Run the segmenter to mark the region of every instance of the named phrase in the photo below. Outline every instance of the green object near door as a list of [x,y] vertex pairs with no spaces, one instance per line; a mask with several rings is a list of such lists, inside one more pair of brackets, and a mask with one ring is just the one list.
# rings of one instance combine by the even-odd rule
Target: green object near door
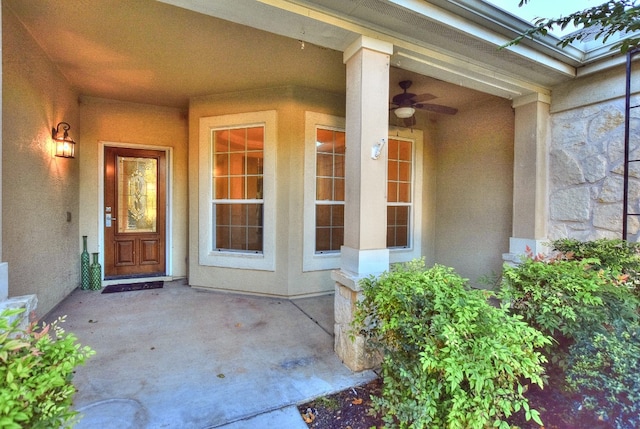
[[87,236],[83,236],[83,250],[81,254],[81,290],[88,290],[90,287],[90,259],[89,254],[87,250]]
[[102,286],[101,282],[102,280],[101,266],[98,261],[98,253],[92,253],[93,261],[90,267],[90,290],[101,290]]

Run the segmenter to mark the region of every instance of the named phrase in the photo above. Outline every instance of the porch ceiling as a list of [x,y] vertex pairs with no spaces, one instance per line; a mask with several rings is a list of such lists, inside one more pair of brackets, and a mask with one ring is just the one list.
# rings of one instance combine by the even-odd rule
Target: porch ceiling
[[[475,0],[454,1],[380,0],[162,0],[64,0],[3,0],[4,11],[15,14],[70,83],[83,95],[186,108],[190,97],[203,95],[291,85],[310,87],[334,93],[345,93],[345,73],[341,51],[361,34],[386,40],[394,44],[391,94],[396,91],[395,81],[408,78],[415,81],[412,92],[429,92],[439,97],[438,103],[463,109],[465,103],[476,101],[480,94],[470,89],[507,98],[514,98],[535,92],[548,93],[550,87],[575,76],[575,60],[550,51],[536,51],[526,46],[497,52],[496,45],[507,40],[511,33],[499,34],[495,20],[483,27],[477,11],[471,10],[467,4],[483,5]],[[439,80],[452,83],[438,93]]]

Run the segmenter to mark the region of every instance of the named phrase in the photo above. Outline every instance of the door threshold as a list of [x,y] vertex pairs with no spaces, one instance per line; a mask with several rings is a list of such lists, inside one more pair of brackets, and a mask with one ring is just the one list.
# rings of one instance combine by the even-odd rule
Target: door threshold
[[102,281],[102,285],[105,286],[122,284],[133,283],[141,283],[155,281],[172,281],[174,277],[170,276],[151,276],[147,277],[137,277],[123,278],[104,280]]

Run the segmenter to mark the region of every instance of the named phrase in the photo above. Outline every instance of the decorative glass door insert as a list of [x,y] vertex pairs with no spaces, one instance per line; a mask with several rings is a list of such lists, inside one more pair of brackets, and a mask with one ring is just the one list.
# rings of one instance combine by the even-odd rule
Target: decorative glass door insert
[[156,186],[158,178],[157,158],[145,158],[117,156],[118,172],[117,182],[118,190],[118,217],[117,221],[118,233],[124,233],[157,232],[157,191]]

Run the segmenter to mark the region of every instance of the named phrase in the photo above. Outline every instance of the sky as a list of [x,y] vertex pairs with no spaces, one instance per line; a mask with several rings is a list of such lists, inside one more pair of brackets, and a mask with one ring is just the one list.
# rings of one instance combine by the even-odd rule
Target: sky
[[[529,0],[528,4],[518,7],[519,0],[484,0],[514,14],[530,22],[537,17],[550,18],[557,18],[561,16],[566,16],[574,12],[602,4],[606,0]],[[569,26],[561,33],[558,27],[553,33],[556,36],[572,32],[575,28]]]

